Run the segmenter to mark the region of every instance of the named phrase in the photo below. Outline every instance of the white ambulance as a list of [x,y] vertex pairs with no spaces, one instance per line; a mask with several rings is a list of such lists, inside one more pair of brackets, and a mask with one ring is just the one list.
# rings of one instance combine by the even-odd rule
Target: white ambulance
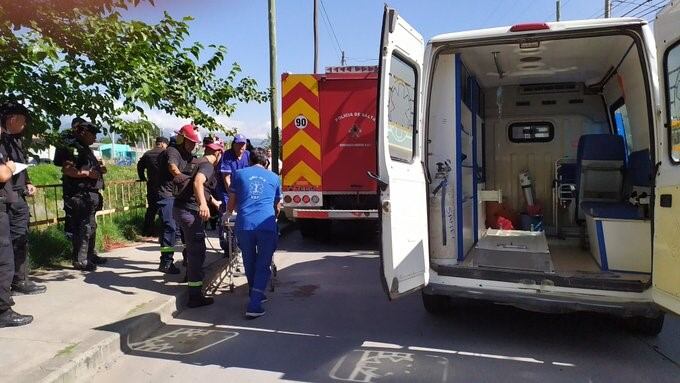
[[380,183],[382,235],[381,265],[384,285],[391,299],[420,290],[426,310],[440,313],[453,298],[470,298],[545,312],[594,311],[623,315],[636,330],[656,335],[663,326],[664,310],[680,314],[680,2],[672,1],[657,16],[652,29],[645,20],[626,18],[524,24],[439,35],[428,42],[393,9],[385,9],[381,44],[378,113],[378,174],[368,174]]

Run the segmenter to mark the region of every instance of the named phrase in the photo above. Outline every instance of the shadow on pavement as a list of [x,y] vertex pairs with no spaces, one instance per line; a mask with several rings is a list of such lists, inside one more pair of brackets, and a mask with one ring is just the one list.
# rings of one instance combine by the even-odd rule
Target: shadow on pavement
[[[433,317],[423,309],[418,293],[389,303],[379,283],[378,256],[337,256],[329,253],[321,259],[293,264],[279,271],[277,290],[269,295],[266,315],[254,321],[243,318],[248,292],[245,286],[238,287],[233,294],[219,294],[213,306],[186,310],[177,318],[192,325],[169,324],[149,335],[121,339],[123,348],[128,355],[180,361],[195,366],[217,365],[229,371],[273,372],[290,381],[345,382],[547,381],[608,381],[611,376],[628,376],[634,381],[651,376],[667,376],[669,382],[677,376],[678,368],[647,348],[640,339],[628,334],[616,319],[603,315],[580,313],[557,315],[540,314],[492,304],[472,304],[452,306],[447,314]],[[338,237],[338,243],[325,247],[337,252],[350,244]],[[282,247],[288,250],[299,247],[294,241],[283,241]]]

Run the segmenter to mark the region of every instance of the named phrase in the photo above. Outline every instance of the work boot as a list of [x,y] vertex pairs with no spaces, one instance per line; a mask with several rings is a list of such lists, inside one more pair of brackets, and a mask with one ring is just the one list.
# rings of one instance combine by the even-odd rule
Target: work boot
[[0,328],[5,327],[14,327],[26,325],[33,321],[33,316],[29,315],[22,315],[17,313],[11,309],[8,309],[1,313],[0,314]]
[[164,273],[169,274],[178,274],[180,273],[180,269],[175,266],[172,260],[162,260],[160,264],[158,270]]
[[29,280],[24,280],[22,281],[14,282],[11,286],[12,295],[32,295],[44,293],[46,290],[46,285],[37,284]]
[[73,265],[74,269],[76,270],[94,272],[92,271],[96,271],[97,267],[96,263],[91,262],[87,261],[85,262],[74,262]]
[[195,308],[199,307],[213,304],[214,302],[213,298],[205,297],[202,292],[202,288],[199,286],[190,286],[189,289],[189,299],[187,305],[187,307],[191,308]]

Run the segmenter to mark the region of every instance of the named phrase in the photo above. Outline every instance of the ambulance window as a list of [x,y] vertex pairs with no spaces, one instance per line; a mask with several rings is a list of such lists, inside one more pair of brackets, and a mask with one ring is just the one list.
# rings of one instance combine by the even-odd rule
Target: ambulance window
[[667,114],[666,118],[669,134],[671,160],[675,163],[680,163],[680,42],[677,42],[674,46],[667,51],[664,63],[664,67],[665,77]]
[[511,142],[516,143],[534,143],[538,142],[543,143],[552,141],[554,137],[554,126],[548,122],[522,122],[520,123],[514,123],[509,126],[508,135]]
[[611,118],[615,131],[614,133],[622,137],[624,141],[627,157],[632,151],[632,136],[631,127],[624,98],[621,98],[611,105],[610,110]]
[[388,135],[389,151],[391,158],[398,161],[411,162],[413,158],[416,115],[416,72],[415,68],[394,54],[391,59],[389,78],[388,121]]

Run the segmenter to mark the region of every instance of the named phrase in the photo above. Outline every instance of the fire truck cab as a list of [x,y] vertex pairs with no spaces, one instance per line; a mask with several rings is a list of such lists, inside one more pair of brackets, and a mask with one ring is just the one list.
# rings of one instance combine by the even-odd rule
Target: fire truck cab
[[[623,315],[639,330],[653,335],[661,331],[665,311],[680,313],[680,46],[680,3],[673,1],[657,15],[653,31],[645,20],[628,18],[536,23],[445,34],[426,41],[393,9],[385,8],[380,55],[378,113],[378,177],[382,234],[381,266],[384,286],[390,299],[420,290],[426,310],[439,313],[455,298],[471,298],[545,312],[596,311]],[[520,213],[520,220],[497,213],[503,209]],[[499,225],[499,214],[514,225]]]

